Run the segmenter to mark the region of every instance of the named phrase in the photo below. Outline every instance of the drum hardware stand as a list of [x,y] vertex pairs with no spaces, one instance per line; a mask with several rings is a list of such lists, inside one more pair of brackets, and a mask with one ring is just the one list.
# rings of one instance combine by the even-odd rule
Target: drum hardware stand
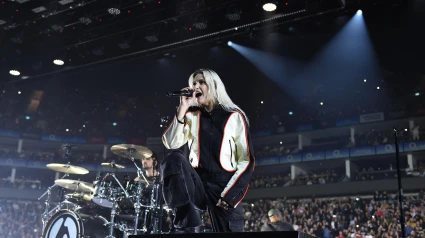
[[[45,210],[43,214],[42,215],[42,230],[44,230],[47,222],[48,216],[51,212],[51,210],[49,213],[49,209],[51,198],[51,189],[52,189],[58,185],[55,184],[47,188],[46,192],[41,195],[38,199],[39,200],[41,200],[47,193],[47,198],[45,202]],[[71,149],[76,147],[69,144],[65,144],[61,146],[64,151],[65,149],[64,159],[67,160],[68,160],[70,152]],[[69,176],[69,173],[65,173],[63,177],[60,179],[63,179]],[[61,206],[62,202],[59,204],[52,210],[55,210],[60,204]],[[70,165],[70,161],[66,164]]]
[[105,176],[105,177],[110,176],[112,176],[116,181],[120,187],[123,191],[125,195],[126,198],[129,198],[129,195],[127,191],[126,190],[119,181],[116,177],[114,173],[107,173]]
[[[135,210],[135,215],[136,215],[134,223],[135,228],[134,229],[134,235],[137,235],[138,231],[138,226],[140,211],[140,200],[142,191],[141,182],[142,177],[145,181],[148,186],[150,184],[142,172],[141,168],[138,166],[133,157],[132,154],[135,150],[135,149],[130,148],[129,150],[129,154],[130,154],[129,158],[134,164],[137,170],[137,174],[139,178],[137,188],[136,203],[134,204]],[[146,221],[143,229],[144,230],[146,230]],[[146,212],[145,214],[145,221],[146,219]]]
[[116,209],[117,203],[116,198],[116,194],[114,194],[113,199],[113,206],[112,206],[110,222],[108,222],[109,230],[109,235],[105,238],[115,238],[114,233],[115,224],[114,220],[116,213]]
[[[62,204],[62,202],[51,211],[49,211],[50,204],[51,198],[51,190],[58,185],[54,184],[52,186],[48,187],[46,191],[37,199],[40,200],[45,196],[47,195],[47,197],[45,201],[45,210],[43,214],[42,215],[42,230],[44,230],[48,219],[49,213],[50,215],[53,210],[57,209],[58,206]],[[63,177],[60,179],[63,179],[69,176],[68,172],[67,174],[66,172]]]
[[158,178],[155,178],[154,183],[153,190],[151,198],[151,205],[153,206],[154,210],[153,220],[152,225],[152,234],[159,234],[160,230],[160,229],[162,226],[162,220],[163,212],[162,205],[160,201],[159,194],[160,184],[155,180]]

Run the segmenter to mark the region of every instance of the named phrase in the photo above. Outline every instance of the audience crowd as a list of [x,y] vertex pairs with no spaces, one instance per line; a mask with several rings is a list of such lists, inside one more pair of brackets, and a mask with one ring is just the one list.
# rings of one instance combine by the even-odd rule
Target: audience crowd
[[[330,238],[396,238],[401,237],[400,213],[396,195],[385,192],[376,191],[373,195],[362,197],[313,198],[294,199],[290,198],[266,199],[251,201],[245,201],[243,205],[245,224],[245,232],[258,232],[264,224],[269,223],[267,213],[271,208],[279,209],[282,213],[284,221],[293,225],[294,229],[317,237]],[[42,202],[0,200],[0,238],[39,238],[41,234],[41,215],[44,211],[44,206]],[[425,237],[425,209],[424,194],[422,190],[405,197],[405,208],[406,232],[409,238]],[[211,232],[211,221],[207,212],[201,214],[204,222],[203,227],[204,232]],[[165,222],[169,225],[172,219],[171,212]]]
[[43,202],[20,201],[16,201],[0,200],[0,237],[5,238],[40,238],[42,231],[41,215],[44,211],[44,207]]
[[[290,223],[297,230],[317,237],[330,238],[388,238],[401,237],[401,228],[399,220],[399,209],[395,194],[391,195],[384,191],[380,192],[376,191],[374,195],[367,198],[354,197],[340,198],[321,198],[301,199],[266,199],[244,203],[245,231],[249,232],[260,231],[261,227],[268,222],[267,212],[273,208],[277,208],[282,212],[284,221]],[[421,190],[418,195],[405,197],[406,205],[405,211],[406,225],[406,231],[409,238],[424,237],[425,222],[424,221],[425,211],[424,194]]]

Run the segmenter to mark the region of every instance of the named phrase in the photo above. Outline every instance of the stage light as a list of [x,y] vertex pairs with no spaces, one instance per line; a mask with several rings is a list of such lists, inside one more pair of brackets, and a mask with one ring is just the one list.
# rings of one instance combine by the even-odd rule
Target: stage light
[[113,126],[117,126],[117,123],[115,122],[113,122]]
[[289,115],[293,115],[293,112],[291,111],[290,110]]
[[272,3],[267,3],[263,5],[263,10],[269,12],[275,11],[277,7],[276,4]]
[[66,129],[66,132],[69,132],[69,129]]
[[377,89],[379,90],[380,88],[378,85]]
[[227,46],[232,46],[233,43],[230,41],[229,40],[227,44],[229,45]]
[[259,103],[263,104],[265,102],[262,101]]
[[416,91],[415,96],[420,96],[420,94],[421,93],[417,92]]
[[280,141],[281,146],[282,145],[282,141]]
[[18,94],[21,94],[21,91],[18,91]]
[[60,65],[58,66],[64,65],[64,61],[57,59],[56,59],[52,62],[56,65]]
[[26,120],[30,120],[30,116],[26,116]]
[[405,129],[406,133],[408,130],[409,129]]
[[19,76],[20,74],[20,72],[16,70],[10,70],[9,73],[14,76]]
[[362,10],[358,10],[356,14],[359,16],[363,15],[362,14]]
[[365,84],[367,81],[365,78],[364,80]]
[[323,105],[325,103],[321,102],[320,101],[320,105]]

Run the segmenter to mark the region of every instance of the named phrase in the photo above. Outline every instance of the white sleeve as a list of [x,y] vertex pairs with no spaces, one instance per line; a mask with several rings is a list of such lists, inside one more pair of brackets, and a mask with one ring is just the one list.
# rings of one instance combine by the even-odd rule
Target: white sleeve
[[175,116],[172,121],[163,134],[162,139],[164,146],[168,149],[177,149],[184,145],[188,140],[190,133],[190,121],[187,116],[185,116],[185,120],[184,124],[183,124],[178,121],[176,116]]

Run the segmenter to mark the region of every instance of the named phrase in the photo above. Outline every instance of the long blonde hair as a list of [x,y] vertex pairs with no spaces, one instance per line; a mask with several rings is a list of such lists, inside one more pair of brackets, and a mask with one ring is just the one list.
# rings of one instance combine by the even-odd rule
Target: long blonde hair
[[233,103],[228,94],[222,81],[216,72],[212,70],[208,69],[199,69],[192,74],[189,78],[189,86],[192,87],[194,79],[196,75],[201,74],[204,76],[206,84],[208,85],[208,95],[214,104],[215,105],[219,104],[224,110],[230,112],[234,112],[238,111],[243,115],[247,125],[249,125],[249,121],[244,111],[240,107]]

